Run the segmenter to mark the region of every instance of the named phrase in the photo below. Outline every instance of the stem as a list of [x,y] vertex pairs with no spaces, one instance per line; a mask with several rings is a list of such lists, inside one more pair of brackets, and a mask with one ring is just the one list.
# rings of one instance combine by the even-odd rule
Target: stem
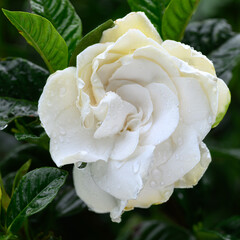
[[30,233],[29,232],[29,228],[28,219],[26,219],[24,223],[24,229],[27,240],[31,240]]

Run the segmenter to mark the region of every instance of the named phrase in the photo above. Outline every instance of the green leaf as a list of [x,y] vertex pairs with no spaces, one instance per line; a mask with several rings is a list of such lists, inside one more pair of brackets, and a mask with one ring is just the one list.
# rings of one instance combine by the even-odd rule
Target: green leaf
[[155,239],[162,240],[190,240],[195,240],[195,238],[189,233],[185,230],[178,227],[161,222],[157,221],[146,221],[137,226],[135,230],[132,234],[132,235],[125,239],[138,240],[147,240],[145,239],[151,240]]
[[14,179],[12,189],[12,197],[15,189],[18,185],[21,179],[28,171],[31,164],[31,160],[28,161],[23,165],[22,166],[17,172]]
[[10,201],[10,199],[7,193],[3,184],[3,182],[1,174],[0,175],[0,181],[1,197],[1,205],[5,211],[6,211],[9,205]]
[[128,0],[128,3],[132,11],[141,11],[145,13],[147,17],[148,17],[159,33],[161,35],[162,35],[161,30],[162,23],[162,19],[166,5],[169,4],[170,1],[154,0]]
[[25,38],[28,43],[33,46],[43,59],[51,73],[55,72],[56,70],[60,70],[66,68],[68,64],[68,49],[66,44],[64,40],[48,20],[40,16],[33,14],[25,12],[8,11],[3,9],[3,11],[6,16],[10,21],[17,29],[21,35]]
[[[37,168],[52,164],[53,164],[53,162],[49,153],[49,151],[47,151],[35,145],[31,144],[22,144],[12,149],[0,162],[0,168],[3,175],[4,176],[12,172],[17,172],[17,171],[26,161],[26,159],[32,159],[32,165],[31,163],[32,168]],[[12,164],[14,161],[14,165]]]
[[37,109],[37,105],[34,103],[29,101],[10,98],[0,97],[0,130],[2,130],[6,128],[10,122],[11,122],[15,119],[21,117],[36,117],[38,116]]
[[26,217],[30,216],[42,210],[54,199],[60,188],[64,183],[67,176],[67,172],[56,168],[41,168],[32,171],[26,174],[21,180],[12,198],[7,211],[7,219],[6,219],[8,230],[9,231],[14,233],[17,232],[22,225]]
[[217,49],[211,52],[212,53],[207,56],[213,61],[217,74],[217,76],[222,79],[227,83],[232,79],[232,73],[234,68],[240,64],[240,34],[238,34],[227,41]]
[[231,25],[228,24],[225,19],[208,19],[203,21],[190,23],[187,27],[184,35],[183,42],[189,45],[195,49],[195,50],[200,51],[204,54],[207,55],[219,47],[224,43],[230,38],[235,35],[233,31],[232,30]]
[[21,58],[17,58],[15,59],[11,58],[7,58],[6,60],[0,62],[0,97],[8,97],[27,100],[32,101],[38,101],[41,94],[44,86],[49,75],[49,72],[35,64],[31,62]]
[[200,0],[184,0],[186,1],[178,0],[171,0],[164,13],[162,19],[162,36],[164,40],[170,39],[173,40],[177,41],[181,41],[184,34],[185,29],[188,23],[198,4]]
[[19,239],[16,235],[12,235],[11,233],[7,235],[0,236],[0,240],[18,240]]
[[49,142],[50,140],[46,133],[45,132],[41,134],[39,135],[41,136],[37,136],[33,134],[17,133],[15,134],[15,138],[19,141],[27,141],[28,143],[32,143],[42,147],[47,150],[49,150]]
[[240,35],[233,32],[230,25],[226,21],[222,19],[212,19],[199,22],[190,23],[186,30],[183,42],[193,47],[197,50],[207,55],[207,57],[213,61],[216,72],[218,77],[222,79],[228,84],[232,78],[233,74],[233,70],[240,64]]
[[71,54],[76,47],[81,38],[82,30],[82,24],[80,19],[70,1],[66,0],[30,0],[31,8],[33,12],[46,18],[50,21],[65,41],[68,47],[69,53],[70,58]]
[[89,46],[99,42],[101,38],[102,34],[103,31],[114,26],[114,22],[110,19],[93,30],[83,37],[80,41],[73,53],[70,60],[70,64],[71,66],[75,66],[76,64],[76,58],[79,53],[80,53]]
[[55,199],[56,203],[55,207],[56,215],[57,217],[61,217],[72,216],[77,214],[87,207],[86,206],[82,200],[76,195],[76,192],[74,188],[70,186],[64,186],[60,191],[57,198]]

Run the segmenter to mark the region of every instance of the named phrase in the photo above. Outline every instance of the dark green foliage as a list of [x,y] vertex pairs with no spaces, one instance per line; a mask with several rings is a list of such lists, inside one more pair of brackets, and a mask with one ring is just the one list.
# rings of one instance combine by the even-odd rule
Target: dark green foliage
[[171,0],[164,13],[162,20],[162,36],[164,40],[165,40],[169,39],[177,41],[181,41],[186,27],[199,2],[199,0],[183,0],[185,1],[177,0]]
[[4,97],[2,98],[0,98],[0,130],[1,130],[5,129],[10,122],[17,118],[22,117],[28,116],[29,117],[36,117],[38,116],[37,111],[37,106],[36,104],[26,100],[22,100]]
[[25,175],[20,182],[12,198],[7,211],[7,218],[6,220],[8,231],[15,232],[19,230],[27,216],[30,216],[40,211],[44,208],[53,200],[57,193],[59,189],[64,183],[66,179],[67,173],[64,171],[54,168],[41,168],[32,171]]
[[26,40],[30,45],[32,45],[42,58],[47,66],[50,72],[54,72],[57,70],[63,69],[67,67],[68,59],[68,49],[66,44],[64,40],[49,21],[47,19],[37,15],[25,12],[18,12],[3,10],[4,13],[11,23],[16,27],[19,32]]
[[27,100],[32,101],[38,101],[41,94],[44,86],[49,75],[49,72],[42,68],[36,65],[31,62],[21,58],[8,58],[5,60],[0,61],[0,97],[8,97]]
[[161,36],[162,30],[161,28],[162,24],[162,19],[166,5],[171,1],[167,1],[151,0],[128,0],[128,2],[130,6],[132,11],[141,11],[145,12],[146,16],[149,18],[160,34]]
[[213,61],[218,77],[223,79],[227,84],[232,78],[232,73],[234,69],[240,62],[240,35],[233,32],[230,25],[223,19],[212,19],[199,22],[193,22],[187,27],[183,41],[209,57]]
[[102,34],[103,31],[114,26],[114,24],[112,20],[110,19],[93,30],[83,37],[78,44],[71,57],[70,61],[70,65],[75,66],[76,64],[76,58],[79,53],[89,46],[99,42],[101,38]]
[[74,8],[71,3],[67,0],[30,0],[31,8],[33,12],[46,18],[50,21],[65,41],[68,47],[69,56],[70,58],[71,54],[76,47],[81,38],[82,32],[82,26],[81,21]]

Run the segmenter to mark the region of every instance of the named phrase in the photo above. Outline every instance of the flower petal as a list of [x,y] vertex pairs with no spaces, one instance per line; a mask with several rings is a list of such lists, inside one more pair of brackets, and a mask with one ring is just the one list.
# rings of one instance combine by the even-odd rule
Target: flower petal
[[[129,114],[135,114],[136,112],[136,108],[131,104],[127,102],[122,100],[116,93],[111,92],[107,92],[105,96],[101,101],[97,107],[93,108],[93,110],[98,119],[101,123],[99,127],[95,132],[94,137],[97,138],[101,138],[111,136],[118,133],[123,129],[126,119]],[[107,110],[103,111],[106,112],[105,117],[102,110],[105,109]]]
[[171,55],[176,57],[184,61],[195,68],[201,71],[207,72],[215,76],[216,76],[215,70],[212,62],[205,56],[202,53],[195,50],[189,46],[176,41],[168,40],[167,40],[162,43],[162,47],[164,47]]
[[[182,124],[175,130],[170,139],[172,148],[171,153],[172,153],[169,157],[166,162],[162,163],[158,168],[161,173],[154,181],[159,182],[163,186],[168,186],[172,184],[182,177],[197,165],[200,160],[200,153],[197,133],[195,131],[191,126]],[[161,152],[161,149],[156,148],[156,151],[160,151],[157,154],[155,151],[155,156],[159,156],[160,158],[159,160],[162,161],[161,156],[163,156],[165,152]],[[158,160],[159,159],[155,159],[156,164]],[[157,167],[154,165],[153,169]]]
[[[210,101],[206,93],[199,82],[197,78],[184,77],[174,78],[173,80],[175,83],[178,90],[179,98],[179,108],[181,118],[181,122],[190,126],[193,127],[198,134],[199,139],[203,139],[207,135],[210,130],[215,118],[215,114],[216,113],[212,112]],[[213,89],[217,82],[213,82],[212,87],[209,83],[209,85],[212,89],[213,94],[215,94]]]
[[227,86],[223,81],[224,80],[218,79],[217,86],[217,88],[219,93],[218,98],[218,107],[216,119],[214,125],[213,123],[213,127],[215,127],[220,123],[227,111],[230,103],[231,101],[231,97],[230,92]]
[[129,211],[130,210],[136,207],[143,208],[147,208],[154,204],[161,204],[169,200],[169,199],[173,192],[174,188],[172,185],[171,185],[167,187],[163,187],[155,188],[155,186],[153,182],[148,180],[144,187],[140,192],[136,200],[129,200],[126,207]]
[[132,199],[136,198],[138,193],[141,189],[143,185],[143,179],[147,173],[148,169],[154,149],[154,146],[147,146],[141,147],[139,146],[131,157],[127,158],[125,162],[121,162],[113,160],[111,160],[107,163],[100,161],[93,164],[91,169],[93,178],[100,188],[117,198],[124,200]]
[[162,40],[155,28],[150,21],[143,12],[132,12],[127,15],[123,18],[115,21],[115,25],[114,27],[104,31],[101,39],[100,42],[114,42],[125,33],[130,29],[137,29],[139,30],[148,37],[160,43],[162,42]]
[[39,101],[39,105],[38,110],[41,121],[50,139],[50,152],[53,159],[57,166],[61,166],[65,164],[74,163],[80,161],[90,162],[101,159],[106,161],[109,157],[113,146],[112,139],[103,139],[101,140],[93,139],[94,130],[84,128],[81,123],[81,114],[76,105],[77,94],[76,68],[68,68],[62,71],[58,71],[54,74],[50,76]]
[[153,105],[154,110],[152,115],[153,119],[152,125],[150,129],[140,137],[140,143],[143,145],[155,145],[159,144],[169,138],[176,128],[179,122],[179,112],[178,105],[179,105],[177,97],[168,87],[162,84],[158,83],[150,83],[146,88],[148,89],[152,99]]
[[116,90],[116,93],[124,100],[130,103],[134,106],[135,106],[138,111],[142,110],[143,114],[142,124],[145,124],[149,119],[150,118],[153,111],[153,106],[151,98],[149,93],[148,90],[140,85],[136,84],[129,84],[122,86]]
[[209,151],[205,144],[202,142],[200,145],[200,149],[201,157],[200,162],[189,172],[176,182],[175,182],[174,186],[177,188],[189,188],[195,185],[196,185],[203,175],[208,167],[211,161],[211,156]]
[[138,130],[136,131],[125,131],[120,134],[121,135],[116,136],[116,137],[113,150],[112,151],[110,158],[114,160],[124,160],[130,156],[135,150],[138,144],[139,140],[139,132]]
[[91,175],[90,167],[88,165],[92,165],[90,164],[89,163],[86,167],[82,169],[78,169],[75,165],[73,171],[73,180],[77,195],[87,204],[89,208],[98,213],[102,213],[111,212],[118,204],[118,200],[106,192],[101,189],[94,181]]

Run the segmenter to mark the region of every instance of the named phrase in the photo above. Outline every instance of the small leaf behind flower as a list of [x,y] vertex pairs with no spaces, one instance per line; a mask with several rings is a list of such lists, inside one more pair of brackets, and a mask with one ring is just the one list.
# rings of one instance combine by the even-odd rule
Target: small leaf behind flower
[[183,41],[185,43],[190,45],[207,56],[211,61],[212,59],[218,77],[224,80],[227,85],[232,78],[233,74],[233,70],[240,64],[240,34],[234,33],[230,25],[223,19],[211,19],[209,20],[205,20],[203,21],[190,23],[186,29],[185,35]]
[[80,53],[89,46],[99,42],[102,36],[102,32],[105,30],[114,26],[114,23],[111,19],[100,25],[96,28],[83,37],[74,51],[70,59],[70,64],[71,66],[75,66],[76,64],[76,58],[79,53]]
[[41,67],[27,60],[20,58],[8,58],[0,62],[0,97],[8,97],[27,100],[37,102],[42,92],[44,86],[49,75],[49,72]]
[[36,117],[38,116],[37,109],[37,105],[34,103],[29,101],[11,98],[0,97],[0,130],[2,130],[6,128],[8,124],[18,117],[22,117],[26,116],[31,117]]
[[7,218],[6,220],[8,231],[14,233],[18,231],[21,227],[26,217],[30,216],[42,210],[54,199],[60,188],[64,183],[67,176],[67,172],[56,168],[50,168],[44,167],[32,171],[26,174],[21,180],[12,198],[7,211]]
[[51,73],[66,68],[68,64],[68,49],[66,44],[64,40],[48,20],[40,16],[33,14],[25,12],[8,11],[3,9],[3,11],[6,16],[10,21],[17,29],[21,35],[25,38],[28,43],[33,46],[43,59]]
[[161,0],[128,0],[128,3],[132,11],[143,11],[150,20],[155,27],[159,33],[161,35],[162,18],[164,13],[165,7],[169,4],[170,0],[166,1],[168,0],[163,1]]
[[12,188],[12,196],[13,194],[15,189],[18,185],[21,179],[27,172],[28,171],[31,164],[31,160],[28,161],[24,164],[22,166],[17,172],[15,176]]
[[172,39],[170,40],[180,41],[183,37],[185,29],[200,0],[171,0],[164,13],[162,20],[162,34],[163,40]]
[[69,52],[69,58],[71,54],[76,47],[81,38],[82,30],[82,24],[80,19],[70,1],[66,0],[30,0],[31,7],[33,12],[46,18],[51,22],[56,29],[66,42]]

